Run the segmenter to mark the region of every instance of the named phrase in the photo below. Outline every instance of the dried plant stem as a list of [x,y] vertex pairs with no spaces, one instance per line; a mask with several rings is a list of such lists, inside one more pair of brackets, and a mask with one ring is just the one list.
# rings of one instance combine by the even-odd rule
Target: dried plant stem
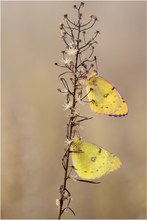
[[[69,130],[69,137],[68,134],[68,129],[67,131],[66,138],[67,136],[69,140],[71,140],[73,135],[73,129],[75,122],[74,123],[74,118],[73,113],[75,112],[76,104],[76,98],[77,78],[76,74],[77,70],[78,59],[79,55],[78,51],[79,51],[79,43],[77,43],[77,48],[78,50],[76,56],[75,69],[74,77],[73,94],[73,102],[71,110],[70,118],[69,119],[69,124],[68,122],[67,126],[70,125]],[[64,177],[64,181],[62,189],[60,193],[61,196],[60,201],[60,206],[58,215],[58,219],[60,219],[63,212],[64,210],[63,208],[64,198],[65,200],[64,195],[66,191],[66,187],[68,178],[69,159],[70,155],[70,145],[69,145],[67,150],[66,153],[65,169]],[[79,18],[78,35],[78,40],[80,36],[80,20]],[[71,211],[73,211],[72,209]]]
[[[67,98],[66,103],[66,109],[70,109],[69,119],[67,125],[66,140],[67,138],[67,149],[65,149],[65,153],[62,159],[62,163],[64,170],[64,178],[63,183],[60,187],[59,192],[61,197],[57,200],[58,212],[58,219],[61,219],[62,214],[66,211],[69,210],[75,215],[74,211],[70,207],[71,198],[71,194],[67,188],[67,181],[72,178],[70,175],[72,170],[74,169],[73,166],[69,166],[70,156],[71,151],[70,148],[72,144],[73,139],[77,131],[77,127],[83,121],[91,119],[87,117],[83,116],[76,112],[77,102],[78,104],[78,97],[82,101],[87,95],[82,96],[82,88],[79,82],[80,79],[86,75],[93,66],[91,63],[95,59],[91,59],[94,51],[94,47],[93,44],[98,43],[94,40],[99,32],[96,32],[92,38],[87,41],[86,34],[85,30],[91,29],[97,20],[96,16],[90,16],[90,20],[86,23],[82,25],[82,19],[81,8],[85,4],[81,2],[79,6],[74,5],[74,7],[77,11],[77,23],[70,20],[67,14],[64,15],[64,23],[60,27],[62,38],[64,42],[66,47],[65,51],[62,51],[63,59],[63,64],[54,63],[55,65],[68,70],[58,75],[63,85],[64,90],[58,89],[58,91],[66,95]],[[82,56],[85,51],[89,53],[86,57]],[[62,76],[66,74],[67,77],[68,75],[68,79]],[[68,86],[71,82],[72,86]],[[71,167],[71,170],[68,169]],[[88,66],[90,63],[90,67]]]
[[61,192],[60,205],[58,217],[58,219],[60,219],[63,212],[63,206],[64,198],[64,194],[66,189],[67,179],[68,170],[69,156],[69,150],[71,149],[68,149],[67,152],[67,156],[65,168],[64,181],[63,188]]

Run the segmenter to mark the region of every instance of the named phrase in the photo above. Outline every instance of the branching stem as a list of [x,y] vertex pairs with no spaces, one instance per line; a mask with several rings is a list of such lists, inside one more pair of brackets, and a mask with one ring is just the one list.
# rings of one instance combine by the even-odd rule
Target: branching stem
[[[61,24],[60,29],[62,33],[62,38],[64,42],[66,47],[65,51],[62,51],[63,55],[63,64],[54,63],[58,66],[67,70],[60,74],[59,77],[65,90],[59,89],[57,90],[66,95],[66,109],[69,109],[70,111],[68,123],[66,125],[67,130],[66,133],[67,144],[67,148],[64,155],[62,159],[62,163],[64,170],[64,178],[63,183],[60,187],[59,194],[60,192],[60,197],[58,200],[58,219],[61,219],[62,214],[69,209],[75,216],[74,212],[70,206],[71,200],[71,194],[67,188],[67,180],[71,179],[71,173],[74,167],[69,165],[71,149],[70,148],[73,142],[73,138],[78,130],[76,130],[82,121],[90,120],[92,118],[83,116],[76,112],[77,104],[82,94],[82,88],[78,80],[83,77],[93,68],[92,63],[89,68],[89,62],[93,62],[93,59],[89,60],[92,56],[94,51],[94,47],[92,45],[96,42],[95,39],[97,35],[97,31],[94,35],[90,40],[86,42],[86,36],[85,38],[86,31],[83,35],[83,31],[90,29],[94,25],[96,21],[96,17],[92,15],[87,23],[82,25],[82,20],[81,7],[85,5],[82,1],[79,6],[74,5],[74,7],[77,11],[78,15],[77,22],[74,22],[69,19],[67,14],[64,15],[65,23]],[[90,49],[89,57],[82,59],[82,53]],[[74,59],[70,59],[70,55],[74,56]],[[64,78],[63,75],[66,76],[68,75],[68,79]],[[86,94],[81,100],[85,98],[88,95]],[[69,86],[69,81],[72,85]]]

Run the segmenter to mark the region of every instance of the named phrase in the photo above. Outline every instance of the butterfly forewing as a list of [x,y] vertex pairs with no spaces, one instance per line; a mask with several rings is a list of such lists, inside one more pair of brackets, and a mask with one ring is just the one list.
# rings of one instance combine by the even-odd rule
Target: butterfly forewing
[[128,109],[126,104],[118,92],[113,85],[101,77],[99,76],[92,76],[88,81],[87,89],[89,101],[90,101],[90,106],[92,110],[98,113],[110,115],[115,116],[123,116],[127,114],[128,113]]

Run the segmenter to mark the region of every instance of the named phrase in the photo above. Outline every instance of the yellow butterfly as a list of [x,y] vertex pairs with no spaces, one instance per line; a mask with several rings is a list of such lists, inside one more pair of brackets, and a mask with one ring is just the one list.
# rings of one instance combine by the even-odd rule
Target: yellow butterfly
[[83,141],[79,137],[75,137],[72,145],[71,148],[72,156],[71,154],[73,165],[75,170],[79,176],[81,178],[86,180],[95,179],[107,174],[117,169],[121,166],[121,162],[119,159],[119,158],[105,150],[91,143]]
[[90,106],[92,110],[98,113],[105,114],[111,116],[120,116],[118,117],[124,116],[128,114],[128,108],[126,103],[114,86],[110,83],[100,76],[97,76],[97,72],[95,71],[93,71],[88,78],[87,82],[87,86],[86,88],[88,93],[88,97],[90,102]]

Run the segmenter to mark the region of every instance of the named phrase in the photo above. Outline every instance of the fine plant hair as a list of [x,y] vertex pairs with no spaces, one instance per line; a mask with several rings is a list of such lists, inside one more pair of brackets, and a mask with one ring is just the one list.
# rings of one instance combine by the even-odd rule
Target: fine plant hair
[[66,13],[64,16],[63,23],[60,25],[61,37],[65,45],[65,50],[61,51],[62,57],[61,63],[55,63],[55,65],[63,69],[63,72],[60,73],[59,78],[63,86],[57,90],[66,97],[65,106],[65,110],[68,110],[68,121],[66,125],[66,137],[64,153],[62,160],[62,164],[64,171],[64,175],[63,182],[59,188],[59,194],[60,198],[56,200],[56,204],[58,208],[58,219],[60,219],[64,212],[70,210],[75,216],[75,213],[71,207],[71,201],[72,199],[71,194],[67,186],[67,182],[72,179],[83,182],[96,183],[96,182],[81,180],[73,176],[72,171],[74,171],[74,167],[70,163],[70,155],[72,151],[70,149],[73,142],[73,138],[77,135],[80,136],[79,128],[82,122],[92,119],[81,114],[77,108],[77,105],[86,102],[85,99],[89,93],[85,94],[83,92],[83,87],[81,83],[82,79],[86,78],[88,73],[94,70],[94,66],[93,64],[95,60],[94,52],[95,46],[97,43],[96,38],[100,31],[93,31],[93,35],[87,38],[89,30],[93,28],[95,24],[98,20],[96,16],[91,15],[88,21],[86,22],[83,21],[83,15],[81,11],[84,6],[83,1],[78,5],[74,5],[73,7],[76,12],[76,20],[72,21]]

